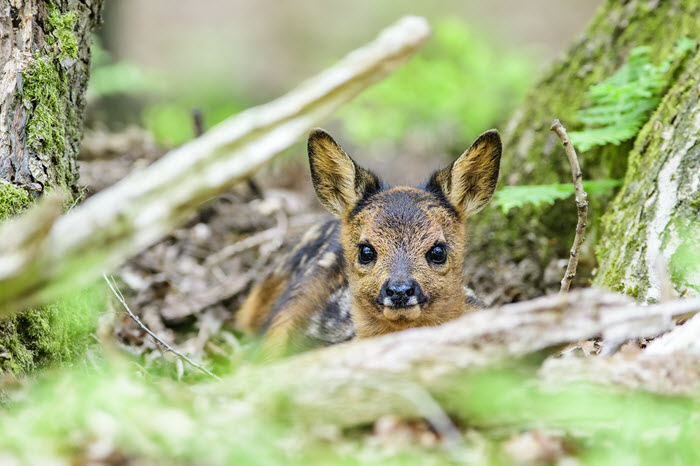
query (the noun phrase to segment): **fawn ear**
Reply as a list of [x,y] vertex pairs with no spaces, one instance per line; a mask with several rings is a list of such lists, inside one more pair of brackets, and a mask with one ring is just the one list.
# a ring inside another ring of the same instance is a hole
[[481,135],[459,158],[448,167],[433,174],[427,185],[429,190],[438,190],[442,192],[456,210],[466,218],[478,212],[485,207],[492,197],[497,184],[502,148],[501,138],[497,130],[489,130]]
[[376,175],[358,166],[342,149],[333,139],[330,135],[321,129],[315,129],[310,134],[308,140],[308,152],[312,181],[317,196],[322,205],[331,213],[337,216],[341,216],[347,211],[352,208],[364,197],[378,192],[381,188],[381,182]]

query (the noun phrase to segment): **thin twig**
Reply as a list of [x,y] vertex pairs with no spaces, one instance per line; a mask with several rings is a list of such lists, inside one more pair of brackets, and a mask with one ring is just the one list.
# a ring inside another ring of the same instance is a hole
[[206,267],[211,267],[223,261],[224,260],[242,252],[259,246],[265,243],[275,240],[280,234],[280,229],[276,225],[275,227],[256,233],[244,239],[225,247],[216,253],[212,254],[206,259],[205,264]]
[[196,107],[191,110],[191,114],[193,119],[193,128],[195,137],[199,137],[203,135],[205,131],[204,128],[203,114],[201,108]]
[[573,183],[575,190],[575,201],[577,206],[578,216],[575,238],[570,253],[569,261],[566,272],[561,282],[560,294],[568,292],[571,282],[575,276],[581,247],[584,240],[587,218],[587,195],[583,188],[582,175],[575,150],[569,138],[565,128],[561,124],[558,119],[555,119],[550,129],[558,135],[563,145],[572,170]]
[[105,273],[102,275],[113,293],[125,309],[130,317],[147,333],[159,344],[192,366],[198,369],[207,375],[217,380],[221,380],[220,378],[201,365],[193,361],[183,354],[173,348],[164,341],[144,325],[140,320],[130,309],[123,295],[112,278],[111,282]]
[[71,205],[66,212],[69,212],[81,202],[85,197],[88,187],[86,186],[81,186],[81,191],[77,197],[76,195],[76,197]]

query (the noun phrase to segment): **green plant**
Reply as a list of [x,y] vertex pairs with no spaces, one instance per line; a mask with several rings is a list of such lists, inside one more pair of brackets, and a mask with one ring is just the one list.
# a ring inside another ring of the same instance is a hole
[[[553,204],[556,200],[565,199],[574,194],[574,188],[572,183],[566,184],[529,185],[519,186],[506,186],[494,194],[494,203],[506,214],[510,209],[521,207],[528,204],[538,206],[542,204]],[[616,180],[607,179],[603,180],[589,181],[583,183],[584,189],[588,195],[596,195],[605,194],[622,183],[622,180]]]
[[166,82],[160,74],[153,70],[148,69],[133,63],[125,61],[114,62],[109,52],[104,49],[99,39],[95,36],[91,46],[92,66],[88,88],[89,92],[99,97],[107,97],[122,94],[137,95],[146,93],[161,92],[165,90],[162,83]]
[[462,22],[453,19],[437,22],[434,36],[421,52],[392,76],[365,92],[355,101],[344,109],[341,115],[348,134],[356,143],[361,144],[380,139],[399,140],[414,132],[427,135],[446,135],[457,140],[473,140],[478,134],[502,121],[516,106],[528,88],[533,76],[531,60],[519,53],[501,51],[489,37],[473,32]]
[[586,126],[585,130],[568,133],[571,139],[581,153],[595,146],[610,144],[618,144],[634,137],[639,131],[659,102],[668,83],[667,78],[673,64],[677,64],[688,52],[696,47],[696,41],[686,38],[682,38],[677,41],[675,50],[664,62],[657,66],[651,63],[649,57],[650,46],[643,46],[632,49],[627,62],[614,74],[598,84],[591,86],[587,93],[589,105],[578,112],[577,119]]

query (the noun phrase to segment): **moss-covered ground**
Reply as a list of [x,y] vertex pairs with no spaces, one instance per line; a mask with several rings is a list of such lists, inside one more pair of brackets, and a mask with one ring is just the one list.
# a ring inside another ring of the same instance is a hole
[[106,297],[104,290],[95,286],[73,294],[41,308],[27,310],[0,321],[0,371],[21,375],[34,374],[38,369],[47,367],[69,365],[84,356],[89,344],[95,340],[91,335],[94,331],[98,316],[106,310]]
[[35,201],[33,198],[25,189],[16,186],[10,183],[6,183],[0,182],[0,222],[8,219],[20,213]]
[[256,412],[246,400],[226,395],[226,386],[241,384],[234,373],[219,381],[201,381],[195,386],[143,371],[127,360],[118,357],[94,372],[71,370],[47,374],[29,389],[18,390],[0,418],[0,449],[4,461],[18,460],[25,464],[71,464],[92,462],[154,464],[460,464],[512,464],[502,445],[521,431],[534,428],[563,439],[565,451],[558,455],[577,459],[575,464],[696,464],[700,457],[695,444],[699,431],[700,400],[692,398],[668,398],[639,393],[621,393],[587,384],[554,384],[545,389],[536,384],[527,365],[467,374],[441,395],[440,402],[460,422],[466,434],[464,444],[420,446],[414,438],[378,439],[367,425],[347,430],[316,424],[297,407],[286,405],[284,400],[269,399],[269,404],[288,414],[295,413],[294,421],[274,411]]

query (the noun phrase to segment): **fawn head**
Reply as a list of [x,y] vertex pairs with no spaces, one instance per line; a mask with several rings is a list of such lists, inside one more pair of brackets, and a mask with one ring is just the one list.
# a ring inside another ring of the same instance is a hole
[[436,172],[420,187],[389,187],[374,174],[356,164],[325,131],[318,129],[309,134],[308,147],[312,181],[318,198],[325,208],[341,219],[346,272],[352,300],[352,312],[358,337],[366,337],[418,326],[438,325],[466,312],[462,267],[465,250],[466,219],[479,211],[490,201],[497,183],[501,152],[501,138],[496,130],[485,132],[452,164]]

